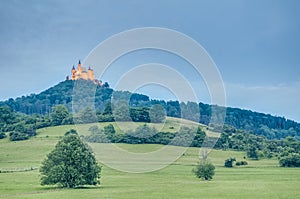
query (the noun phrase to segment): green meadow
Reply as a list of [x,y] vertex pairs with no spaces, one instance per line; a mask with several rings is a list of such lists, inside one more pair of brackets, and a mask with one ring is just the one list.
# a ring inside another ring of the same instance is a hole
[[[102,168],[101,176],[101,184],[96,187],[87,187],[75,189],[65,189],[54,186],[40,186],[40,175],[38,169],[42,161],[53,148],[61,136],[67,131],[73,128],[83,135],[87,135],[89,127],[96,124],[86,124],[74,126],[70,125],[65,126],[51,127],[38,130],[38,136],[34,137],[29,140],[16,142],[11,142],[6,138],[0,141],[0,198],[17,199],[37,198],[39,199],[68,198],[72,199],[95,198],[183,198],[223,198],[227,199],[262,198],[283,199],[300,198],[300,168],[282,168],[278,166],[278,160],[274,159],[265,159],[257,161],[246,160],[250,163],[246,166],[227,168],[223,167],[225,159],[230,157],[234,157],[238,160],[242,160],[245,155],[245,152],[212,150],[208,157],[216,167],[216,173],[212,181],[203,181],[195,177],[192,171],[199,159],[199,148],[188,148],[184,155],[168,166],[162,169],[152,172],[135,174],[123,172],[110,168],[102,163],[99,155],[104,144],[93,143],[89,144],[92,148]],[[158,145],[138,145],[118,144],[117,146],[125,150],[136,153],[142,153],[154,151],[164,146]],[[174,119],[169,119],[164,126],[154,126],[157,128],[175,132],[179,127],[178,122]],[[133,127],[134,124],[124,124],[128,129]],[[108,123],[98,123],[99,127],[104,127]],[[185,125],[196,125],[185,121]],[[119,159],[118,154],[114,154],[114,158]],[[118,133],[121,133],[120,129],[116,128]],[[112,156],[108,153],[104,155]]]

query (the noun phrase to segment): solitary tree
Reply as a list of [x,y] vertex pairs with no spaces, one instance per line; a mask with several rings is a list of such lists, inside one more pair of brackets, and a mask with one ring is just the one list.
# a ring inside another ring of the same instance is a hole
[[215,167],[212,163],[205,159],[203,159],[203,160],[199,162],[199,163],[193,171],[195,173],[196,177],[200,178],[204,180],[211,180],[213,177],[215,173]]
[[59,141],[55,148],[47,157],[43,162],[40,171],[42,175],[41,180],[41,185],[53,185],[57,184],[63,187],[72,188],[79,186],[86,185],[96,185],[99,183],[101,168],[97,163],[95,158],[91,151],[81,140],[78,135],[74,134],[69,134],[71,135],[64,136],[61,141]]

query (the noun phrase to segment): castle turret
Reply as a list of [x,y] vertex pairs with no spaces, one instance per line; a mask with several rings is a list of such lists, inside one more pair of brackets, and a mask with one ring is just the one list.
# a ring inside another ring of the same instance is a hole
[[71,71],[72,79],[72,80],[76,80],[76,71],[74,65],[73,66]]
[[96,79],[94,77],[94,70],[89,67],[88,70],[88,79],[92,80]]
[[81,65],[81,61],[79,59],[77,70],[79,73],[80,75],[82,71]]

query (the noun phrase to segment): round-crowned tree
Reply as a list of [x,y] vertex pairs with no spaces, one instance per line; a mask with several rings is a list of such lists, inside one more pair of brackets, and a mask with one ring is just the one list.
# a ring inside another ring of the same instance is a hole
[[215,173],[215,167],[212,163],[205,159],[201,161],[200,161],[196,167],[193,171],[195,173],[196,177],[200,178],[204,180],[211,180],[213,177]]
[[63,137],[58,143],[53,151],[48,154],[47,158],[43,161],[41,166],[40,171],[42,175],[41,180],[41,185],[59,185],[63,187],[70,188],[74,188],[79,186],[88,185],[96,185],[100,183],[100,177],[101,167],[97,163],[95,158],[92,152],[85,143],[81,140],[79,136],[75,134],[70,134]]

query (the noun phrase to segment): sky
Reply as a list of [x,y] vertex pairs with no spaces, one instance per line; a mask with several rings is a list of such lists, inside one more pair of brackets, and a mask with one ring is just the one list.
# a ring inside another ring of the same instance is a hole
[[[296,0],[255,0],[251,1],[237,0],[220,1],[216,0],[205,1],[197,0],[125,0],[98,0],[75,1],[63,0],[17,0],[0,0],[0,58],[1,62],[0,67],[0,100],[28,95],[32,93],[38,93],[64,80],[70,73],[71,67],[77,64],[79,59],[84,60],[97,45],[113,35],[133,28],[154,27],[168,28],[185,34],[203,46],[213,60],[219,71],[225,86],[226,96],[226,106],[237,107],[284,117],[300,122],[300,11],[300,2]],[[109,74],[101,77],[114,88],[122,74],[134,66],[153,62],[169,65],[184,75],[194,87],[199,87],[198,95],[203,102],[210,103],[209,95],[201,78],[194,75],[188,63],[181,59],[165,52],[146,50],[130,53],[113,63]],[[161,87],[150,86],[137,90],[155,98],[172,99],[172,93]]]

